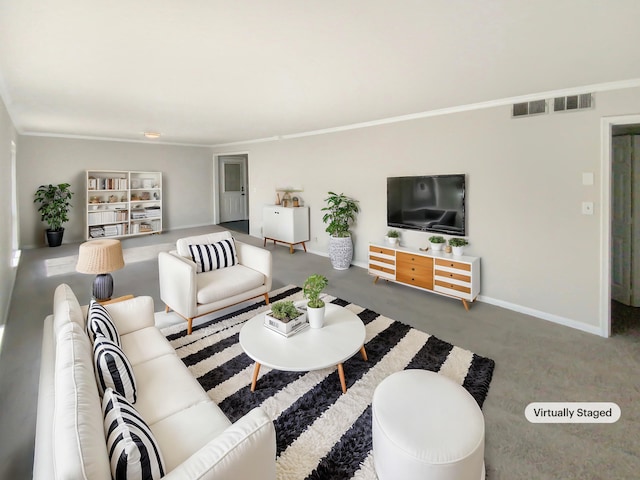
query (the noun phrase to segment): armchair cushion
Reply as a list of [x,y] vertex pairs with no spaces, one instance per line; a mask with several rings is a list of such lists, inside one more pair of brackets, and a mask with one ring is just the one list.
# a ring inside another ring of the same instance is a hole
[[231,232],[227,231],[219,232],[181,238],[176,241],[176,248],[178,255],[191,259],[191,254],[189,250],[189,245],[200,244],[213,244],[222,240],[233,238]]
[[265,277],[262,273],[239,264],[232,267],[200,274],[196,275],[197,289],[196,299],[198,304],[207,304],[219,301],[260,287],[265,284]]
[[207,272],[236,265],[238,262],[234,239],[230,238],[211,244],[192,244],[188,246],[192,260],[197,264],[197,273]]

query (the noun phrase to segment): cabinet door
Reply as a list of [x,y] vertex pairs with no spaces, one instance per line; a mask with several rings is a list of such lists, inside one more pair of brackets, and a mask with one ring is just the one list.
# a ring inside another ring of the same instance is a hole
[[396,281],[416,286],[430,290],[433,290],[433,258],[417,255],[398,252],[396,259]]

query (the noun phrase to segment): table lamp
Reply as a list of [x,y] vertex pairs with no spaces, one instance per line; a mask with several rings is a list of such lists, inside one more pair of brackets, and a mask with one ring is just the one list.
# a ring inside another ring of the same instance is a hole
[[92,295],[96,300],[101,301],[109,300],[113,293],[113,279],[110,273],[124,267],[124,262],[121,241],[113,239],[100,239],[87,242],[80,245],[76,271],[81,273],[96,274],[96,277],[93,283]]

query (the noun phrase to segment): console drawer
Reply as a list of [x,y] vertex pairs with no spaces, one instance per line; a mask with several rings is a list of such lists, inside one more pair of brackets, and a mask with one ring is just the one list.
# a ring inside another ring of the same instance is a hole
[[376,246],[372,245],[370,245],[369,250],[370,252],[375,253],[392,256],[395,256],[395,250]]
[[459,262],[447,259],[441,259],[439,258],[435,260],[436,266],[440,266],[454,269],[466,271],[471,272],[471,264]]
[[440,292],[455,296],[463,297],[466,298],[471,293],[471,289],[470,285],[462,285],[451,283],[437,279],[436,278],[435,283],[434,290]]
[[457,280],[458,282],[471,283],[471,279],[470,275],[449,271],[439,270],[436,266],[435,275],[435,279],[448,280]]
[[427,274],[421,273],[421,274],[402,271],[398,271],[396,274],[396,281],[407,284],[430,290],[433,290],[433,278],[432,273]]
[[407,265],[416,265],[424,267],[433,270],[433,258],[417,255],[410,254],[402,252],[398,252],[396,257],[398,265],[404,264]]

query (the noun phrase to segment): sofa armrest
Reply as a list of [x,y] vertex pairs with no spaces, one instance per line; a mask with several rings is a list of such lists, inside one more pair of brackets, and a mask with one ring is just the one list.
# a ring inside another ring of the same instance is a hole
[[261,408],[255,408],[226,429],[223,433],[204,446],[176,468],[163,477],[164,480],[228,480],[247,479],[276,480],[276,466],[275,462],[276,448],[275,428],[272,421]]
[[160,252],[158,257],[159,267],[159,274],[160,296],[163,302],[172,309],[185,318],[193,318],[197,313],[197,308],[196,299],[197,289],[196,274],[197,268],[195,262],[180,256],[174,252]]
[[155,325],[154,308],[153,298],[149,296],[139,296],[128,300],[104,305],[113,320],[120,335],[123,335]]
[[272,255],[270,251],[263,248],[240,242],[236,240],[236,251],[239,263],[247,267],[260,272],[265,275],[265,283],[267,292],[271,290],[272,280]]

